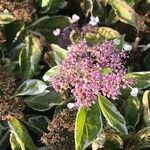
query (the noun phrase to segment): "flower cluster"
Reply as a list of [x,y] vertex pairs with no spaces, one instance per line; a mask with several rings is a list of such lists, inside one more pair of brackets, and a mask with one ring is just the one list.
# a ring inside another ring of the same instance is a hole
[[89,47],[86,43],[85,41],[82,41],[78,44],[72,44],[68,49],[68,55],[67,57],[60,66],[60,74],[59,74],[52,78],[52,84],[54,88],[56,91],[60,91],[70,89],[72,93],[75,97],[77,102],[74,104],[78,107],[83,106],[89,106],[94,102],[96,101],[99,94],[103,94],[105,96],[114,100],[117,99],[119,94],[121,94],[120,91],[121,88],[125,88],[133,83],[133,81],[129,79],[125,79],[124,76],[126,74],[126,70],[124,66],[125,60],[127,57],[127,53],[123,51],[122,52],[116,51],[115,46],[112,41],[104,41],[104,42],[93,47]]

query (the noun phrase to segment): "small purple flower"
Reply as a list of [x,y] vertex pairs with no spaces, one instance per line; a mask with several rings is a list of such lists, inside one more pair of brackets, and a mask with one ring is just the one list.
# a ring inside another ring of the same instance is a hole
[[[118,97],[121,93],[120,92],[121,88],[125,88],[134,83],[131,79],[125,79],[124,76],[126,74],[126,70],[124,66],[127,55],[125,51],[118,52],[115,48],[115,46],[112,41],[105,41],[101,44],[97,44],[97,45],[93,47],[89,47],[86,43],[85,41],[82,41],[78,44],[73,44],[67,49],[69,49],[67,57],[62,63],[60,66],[60,74],[59,74],[52,79],[52,84],[55,90],[57,91],[61,91],[65,90],[70,89],[73,95],[76,99],[75,107],[85,106],[89,106],[96,101],[99,94],[101,94],[113,100],[117,99]],[[107,73],[107,67],[109,71]],[[105,68],[106,72],[104,73]]]

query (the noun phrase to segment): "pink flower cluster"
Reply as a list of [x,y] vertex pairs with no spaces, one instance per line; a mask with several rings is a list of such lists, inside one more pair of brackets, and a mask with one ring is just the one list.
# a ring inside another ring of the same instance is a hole
[[129,79],[124,79],[124,75],[126,74],[126,70],[124,66],[125,60],[127,56],[126,52],[119,52],[116,50],[114,45],[112,41],[105,41],[101,44],[99,44],[94,47],[89,47],[86,43],[85,41],[81,41],[79,44],[75,44],[71,45],[68,49],[68,55],[67,57],[60,66],[60,74],[52,78],[52,85],[56,91],[60,91],[70,89],[72,93],[76,99],[76,103],[75,103],[77,107],[84,106],[90,106],[91,104],[97,100],[97,95],[101,94],[109,98],[114,100],[117,99],[120,93],[121,88],[125,88],[133,83],[133,81]]

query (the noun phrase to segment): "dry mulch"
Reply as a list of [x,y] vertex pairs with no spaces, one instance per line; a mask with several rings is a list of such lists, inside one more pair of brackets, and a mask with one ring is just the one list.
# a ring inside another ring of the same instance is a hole
[[23,116],[22,110],[23,111],[25,106],[23,101],[22,99],[18,97],[13,99],[14,98],[11,98],[15,91],[18,86],[18,80],[13,76],[9,73],[5,71],[1,70],[0,71],[0,120],[4,120],[7,119],[8,116],[14,116],[18,118],[22,118]]
[[49,123],[48,127],[48,131],[50,132],[44,134],[42,138],[41,137],[42,142],[49,146],[49,149],[52,150],[75,150],[74,132],[75,124],[75,119],[77,111],[75,110],[64,109],[64,110],[56,115],[53,120]]

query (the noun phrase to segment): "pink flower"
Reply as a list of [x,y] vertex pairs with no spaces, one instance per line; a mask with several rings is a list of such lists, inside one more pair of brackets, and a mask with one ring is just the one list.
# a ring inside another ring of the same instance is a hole
[[[77,107],[84,106],[90,106],[93,102],[97,100],[97,95],[101,94],[109,98],[114,100],[118,98],[118,97],[121,93],[120,92],[121,88],[125,88],[132,84],[133,82],[132,80],[128,79],[124,79],[124,75],[126,74],[126,70],[124,66],[127,56],[126,52],[119,52],[116,50],[114,45],[112,41],[105,41],[101,44],[99,44],[93,47],[92,48],[87,45],[85,41],[82,41],[78,44],[72,44],[69,48],[68,54],[67,58],[63,61],[60,67],[60,74],[54,77],[52,81],[53,86],[56,91],[60,91],[68,89],[70,89],[73,95],[76,99],[75,107],[76,105]],[[109,71],[107,72],[107,67]],[[106,70],[104,73],[105,68]]]

